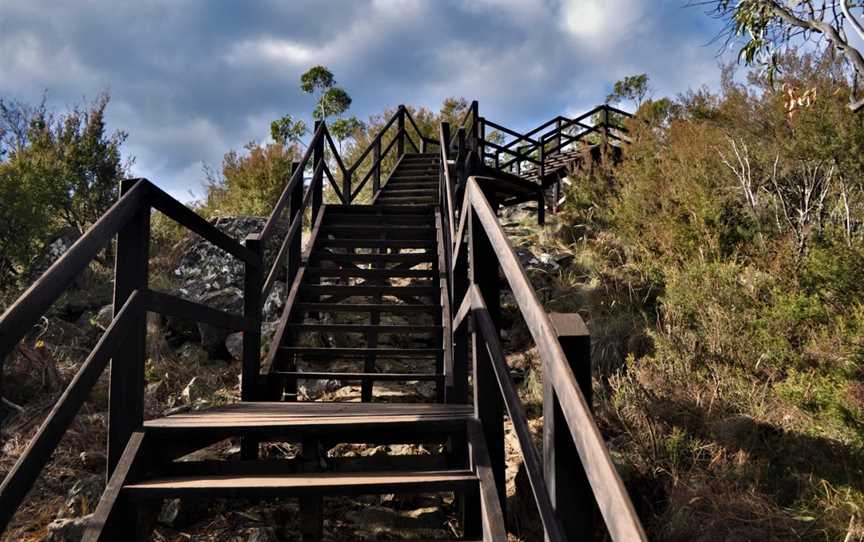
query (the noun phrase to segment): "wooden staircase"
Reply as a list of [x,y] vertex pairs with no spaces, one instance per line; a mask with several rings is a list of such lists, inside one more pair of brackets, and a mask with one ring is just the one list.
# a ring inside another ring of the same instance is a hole
[[[107,485],[83,537],[86,541],[136,539],[144,535],[154,508],[164,499],[298,499],[298,528],[305,542],[324,538],[325,497],[418,493],[451,495],[457,526],[442,525],[440,540],[506,541],[505,412],[517,437],[533,497],[548,541],[561,542],[593,534],[601,515],[612,540],[643,541],[646,537],[591,413],[590,341],[584,325],[576,313],[553,320],[543,309],[496,216],[499,206],[537,198],[542,217],[544,188],[491,164],[476,101],[453,138],[443,122],[437,139],[422,133],[402,105],[351,167],[344,165],[324,122],[316,123],[315,133],[262,230],[239,243],[144,179],[123,182],[120,200],[0,318],[0,359],[11,351],[105,244],[117,237],[114,312],[110,325],[0,486],[0,531],[6,528],[106,367],[110,364]],[[147,311],[243,332],[241,403],[144,420]],[[243,262],[245,270],[243,314],[229,313],[148,288],[150,216],[155,209]],[[501,277],[536,344],[544,375],[543,454],[538,451],[501,347]],[[279,276],[287,276],[289,293],[276,331],[262,360],[262,306]],[[193,453],[228,439],[240,440],[241,454],[222,460],[196,459]],[[343,445],[403,445],[401,453],[341,454]],[[287,217],[289,227],[272,262],[265,262],[263,245],[275,239],[276,224]],[[351,204],[371,179],[372,205]],[[342,203],[323,205],[325,181]],[[308,210],[310,235],[303,250],[301,238]],[[397,164],[381,185],[384,160]],[[520,141],[533,137],[504,129]],[[515,160],[532,159],[518,150]],[[545,135],[537,143],[542,157]]]

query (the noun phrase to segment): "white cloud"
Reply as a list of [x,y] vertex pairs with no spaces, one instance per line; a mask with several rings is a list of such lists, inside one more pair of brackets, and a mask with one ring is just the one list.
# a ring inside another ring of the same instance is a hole
[[263,37],[242,41],[233,45],[224,58],[229,64],[240,65],[252,62],[256,63],[260,61],[271,62],[300,66],[306,65],[322,56],[322,52],[306,45],[286,40],[269,37]]
[[597,49],[608,47],[625,40],[638,26],[643,15],[644,2],[637,0],[563,0],[561,7],[561,15],[560,22],[564,31],[584,45]]

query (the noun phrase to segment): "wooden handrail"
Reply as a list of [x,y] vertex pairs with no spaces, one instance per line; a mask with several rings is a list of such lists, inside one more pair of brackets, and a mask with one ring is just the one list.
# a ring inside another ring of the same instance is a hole
[[[544,379],[552,382],[571,436],[576,448],[587,478],[612,539],[616,541],[643,541],[647,538],[628,494],[615,467],[604,441],[570,367],[551,323],[493,210],[479,186],[476,178],[470,177],[467,183],[462,213],[472,215],[480,226],[500,265],[517,305],[533,338],[544,369]],[[488,335],[493,331],[487,329]]]
[[543,464],[541,456],[533,442],[527,415],[511,378],[498,332],[489,313],[481,291],[473,284],[466,295],[466,300],[470,305],[472,314],[488,351],[489,356],[507,412],[515,430],[529,481],[547,538],[551,542],[566,542],[559,520],[555,513],[550,497],[550,493],[543,476]]

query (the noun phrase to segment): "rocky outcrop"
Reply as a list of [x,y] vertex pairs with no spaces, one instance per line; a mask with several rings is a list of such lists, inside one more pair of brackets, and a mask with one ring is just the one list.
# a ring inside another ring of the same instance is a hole
[[[183,255],[173,274],[179,281],[178,293],[183,297],[217,309],[236,314],[243,314],[244,263],[206,240],[199,238],[186,240],[182,248]],[[212,354],[230,354],[236,357],[236,336],[226,345],[231,331],[200,323],[196,326],[203,346]],[[212,222],[216,227],[231,237],[242,242],[248,235],[259,232],[264,227],[265,219],[258,217],[222,217]],[[263,307],[263,322],[278,320],[288,291],[283,276],[275,284]],[[284,224],[278,227],[272,240],[265,248],[265,262],[272,262],[278,251],[281,240],[287,229]]]

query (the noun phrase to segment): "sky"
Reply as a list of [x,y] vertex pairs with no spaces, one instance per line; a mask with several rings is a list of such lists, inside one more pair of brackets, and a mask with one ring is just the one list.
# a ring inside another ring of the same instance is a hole
[[558,114],[576,115],[602,102],[616,80],[638,73],[648,73],[657,96],[674,95],[703,85],[718,86],[718,45],[709,43],[719,30],[718,22],[684,0],[165,0],[1,0],[0,13],[0,97],[37,104],[46,93],[49,106],[61,110],[107,92],[112,96],[108,111],[109,128],[129,132],[123,155],[135,157],[133,175],[147,178],[185,202],[203,194],[203,164],[218,167],[225,152],[251,141],[268,141],[270,121],[287,113],[309,120],[314,98],[299,91],[299,75],[315,64],[325,64],[354,99],[350,113],[362,119],[402,103],[438,109],[445,96],[461,96],[479,101],[481,116],[509,127],[526,130]]

